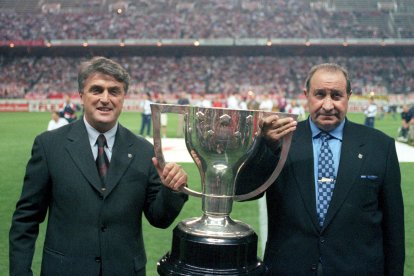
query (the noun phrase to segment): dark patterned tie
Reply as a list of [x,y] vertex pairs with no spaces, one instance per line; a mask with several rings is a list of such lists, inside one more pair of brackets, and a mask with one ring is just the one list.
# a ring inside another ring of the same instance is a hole
[[107,144],[105,136],[102,134],[100,134],[97,139],[98,151],[98,153],[96,161],[96,165],[100,176],[103,183],[104,183],[105,178],[109,167],[109,161],[105,152],[104,148]]
[[333,156],[331,149],[330,149],[328,141],[331,137],[328,133],[321,132],[320,138],[322,142],[318,162],[318,193],[317,212],[320,226],[322,227],[324,222],[325,217],[327,212],[334,188],[335,184],[335,172]]

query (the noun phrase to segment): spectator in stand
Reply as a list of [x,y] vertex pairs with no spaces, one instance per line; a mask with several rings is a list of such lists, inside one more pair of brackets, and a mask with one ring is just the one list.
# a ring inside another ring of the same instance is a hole
[[67,124],[68,124],[68,121],[65,119],[61,117],[60,118],[60,113],[57,111],[53,111],[51,114],[51,119],[48,124],[47,130],[50,131],[58,128]]
[[141,115],[141,125],[140,132],[139,132],[141,136],[144,136],[144,131],[148,139],[150,137],[151,129],[151,107],[150,105],[152,101],[150,93],[146,93],[143,95],[143,99],[140,103]]

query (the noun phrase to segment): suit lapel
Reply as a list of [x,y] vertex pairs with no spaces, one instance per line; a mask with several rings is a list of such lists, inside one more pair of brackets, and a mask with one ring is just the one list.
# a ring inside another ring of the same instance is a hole
[[308,120],[301,123],[305,125],[302,128],[298,127],[293,138],[290,152],[291,160],[293,167],[293,176],[294,176],[301,196],[307,211],[314,225],[315,229],[319,229],[316,213],[315,190],[314,177],[313,150],[311,132]]
[[360,172],[360,169],[365,159],[367,153],[363,137],[363,133],[361,133],[355,129],[355,124],[347,121],[344,128],[343,141],[341,149],[341,154],[336,183],[332,198],[322,230],[328,226],[344,202],[354,184]]
[[66,148],[73,161],[84,176],[88,181],[96,190],[101,191],[101,183],[95,163],[91,148],[89,143],[88,136],[85,125],[84,126],[83,118],[71,124],[74,124],[67,136],[67,143]]
[[118,183],[133,159],[135,157],[133,152],[131,150],[132,144],[132,139],[128,139],[129,134],[123,126],[119,125],[118,130],[116,136],[109,168],[108,173],[106,179],[106,187],[107,189],[106,196],[108,196]]

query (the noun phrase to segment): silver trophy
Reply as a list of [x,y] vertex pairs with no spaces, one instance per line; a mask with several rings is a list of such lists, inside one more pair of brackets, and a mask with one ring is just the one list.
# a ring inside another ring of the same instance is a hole
[[[151,104],[155,154],[161,166],[165,166],[160,130],[160,117],[162,113],[174,113],[184,115],[184,132],[186,146],[199,170],[201,178],[201,192],[196,191],[190,187],[184,187],[182,191],[192,196],[201,197],[203,216],[187,219],[180,222],[174,230],[172,250],[161,259],[158,265],[158,272],[163,275],[263,275],[266,269],[257,256],[257,236],[252,228],[245,223],[230,218],[233,202],[246,200],[257,196],[265,191],[275,181],[283,167],[290,147],[291,135],[284,137],[280,147],[279,160],[268,180],[263,183],[252,183],[252,188],[237,187],[237,176],[242,167],[265,146],[264,141],[260,134],[260,121],[271,114],[276,113],[255,110],[244,110],[161,104]],[[277,113],[279,117],[292,117],[296,119],[296,115],[285,113]]]

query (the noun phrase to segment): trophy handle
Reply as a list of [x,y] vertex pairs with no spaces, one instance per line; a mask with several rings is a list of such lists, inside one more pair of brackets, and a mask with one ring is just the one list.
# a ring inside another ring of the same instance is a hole
[[[156,157],[161,168],[164,169],[165,165],[165,159],[162,151],[161,132],[160,134],[161,124],[161,113],[172,113],[181,114],[188,117],[189,110],[189,106],[187,105],[160,104],[151,103],[151,112],[153,124],[153,136],[155,157]],[[202,193],[193,190],[186,187],[181,187],[181,191],[189,195],[197,197],[202,197]]]
[[[256,189],[248,193],[240,195],[235,195],[234,198],[235,201],[242,201],[247,200],[256,196],[264,192],[275,182],[281,171],[285,163],[290,147],[293,134],[294,133],[289,133],[291,134],[286,135],[283,139],[281,147],[282,147],[280,154],[280,158],[278,163],[276,167],[270,176],[266,181],[264,181],[266,182]],[[297,119],[297,115],[289,114],[289,117],[294,117],[292,118]]]

